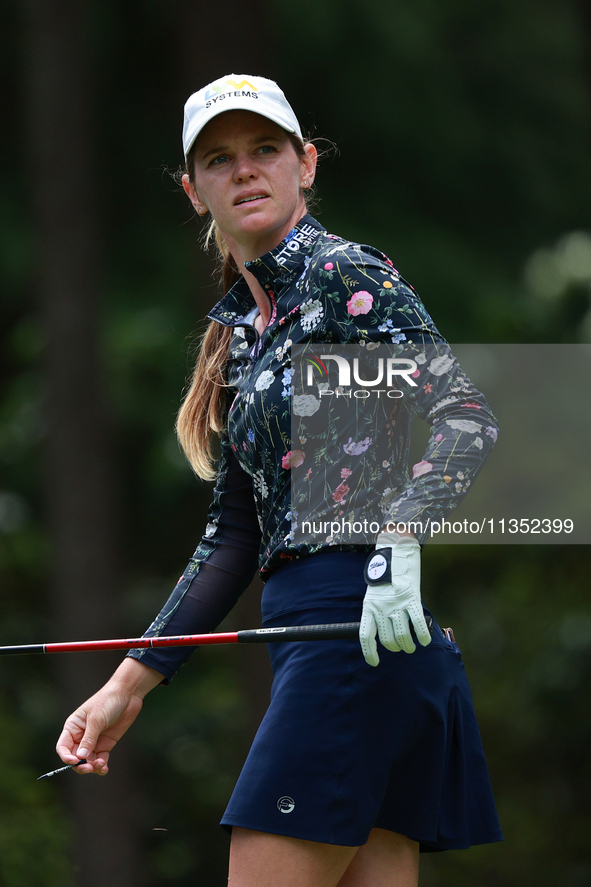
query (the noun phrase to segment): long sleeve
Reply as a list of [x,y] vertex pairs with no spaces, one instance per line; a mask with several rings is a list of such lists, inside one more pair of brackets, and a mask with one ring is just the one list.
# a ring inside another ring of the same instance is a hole
[[[370,541],[375,528],[391,522],[410,524],[422,544],[429,536],[431,522],[443,518],[460,503],[476,477],[497,437],[497,423],[484,397],[467,378],[415,291],[401,278],[387,258],[371,247],[346,244],[333,247],[317,263],[310,288],[311,308],[305,321],[311,332],[310,341],[299,351],[300,369],[294,378],[301,380],[294,402],[297,421],[293,434],[301,461],[313,454],[314,464],[308,473],[292,471],[292,489],[303,532],[318,537],[325,525],[331,528],[324,544]],[[364,367],[361,378],[375,380],[390,357],[407,367],[409,378],[400,381],[400,399],[389,399],[385,384],[372,387],[360,399],[353,395],[350,381],[342,383],[334,378],[336,361]],[[408,460],[411,426],[415,415],[432,425],[427,450],[408,476]],[[309,363],[327,358],[328,376],[318,376],[318,398],[306,386]],[[322,396],[321,385],[329,389],[330,397]],[[362,525],[360,532],[350,529]]]
[[[460,503],[480,470],[497,437],[498,425],[484,396],[468,379],[416,293],[392,266],[388,259],[372,249],[371,253],[359,250],[359,259],[343,263],[339,268],[342,281],[359,280],[358,286],[349,288],[346,322],[341,328],[341,337],[352,342],[366,339],[385,344],[398,359],[415,361],[417,368],[413,374],[414,388],[405,388],[407,402],[413,414],[432,425],[429,440],[422,460],[413,466],[413,476],[384,494],[381,505],[385,520],[416,524],[416,533],[422,543],[428,538],[430,521],[441,519]],[[390,447],[402,449],[399,438],[407,436],[406,421],[393,410],[391,416]],[[396,430],[397,420],[401,425],[398,436]]]
[[[149,637],[211,632],[230,611],[252,579],[257,567],[261,537],[253,496],[251,478],[239,465],[227,440],[223,441],[218,476],[205,534],[168,600],[144,636]],[[159,671],[169,681],[196,648],[189,647],[130,650],[130,656]]]
[[415,413],[431,425],[429,440],[423,458],[413,466],[413,476],[407,480],[402,494],[393,498],[384,516],[391,521],[416,524],[416,533],[422,543],[430,537],[431,523],[442,519],[462,501],[483,465],[497,438],[498,426],[485,398],[473,385],[463,372],[447,343],[441,342],[414,351],[409,347],[408,357],[413,356],[419,367],[416,378],[418,388],[415,403]]

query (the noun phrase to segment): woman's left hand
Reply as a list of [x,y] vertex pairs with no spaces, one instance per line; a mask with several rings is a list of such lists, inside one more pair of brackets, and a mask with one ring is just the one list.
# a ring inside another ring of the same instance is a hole
[[411,632],[411,623],[420,644],[426,647],[432,639],[424,617],[420,592],[420,564],[421,550],[419,544],[413,536],[401,536],[395,533],[382,533],[378,538],[375,551],[370,557],[366,565],[366,579],[368,585],[364,600],[359,634],[363,655],[369,665],[377,666],[379,662],[376,634],[384,647],[393,652],[404,651],[412,654],[416,649]]

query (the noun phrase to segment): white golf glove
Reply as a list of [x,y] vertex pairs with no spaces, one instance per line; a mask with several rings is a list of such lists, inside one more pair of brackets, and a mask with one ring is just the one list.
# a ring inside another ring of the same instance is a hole
[[380,660],[377,651],[376,633],[384,647],[393,652],[404,651],[411,654],[416,648],[410,629],[411,622],[418,640],[424,647],[430,643],[431,636],[424,617],[420,593],[420,545],[414,537],[382,532],[376,540],[376,549],[367,560],[364,575],[368,585],[364,599],[359,634],[363,655],[369,665],[377,666]]

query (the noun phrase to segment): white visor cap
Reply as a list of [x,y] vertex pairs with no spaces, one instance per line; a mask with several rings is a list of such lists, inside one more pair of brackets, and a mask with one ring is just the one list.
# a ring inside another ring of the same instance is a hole
[[184,107],[183,148],[186,157],[200,132],[211,119],[223,112],[233,110],[244,110],[251,111],[271,120],[288,132],[296,134],[303,142],[303,138],[299,124],[294,112],[281,89],[275,82],[264,78],[241,74],[230,74],[211,83],[189,97]]

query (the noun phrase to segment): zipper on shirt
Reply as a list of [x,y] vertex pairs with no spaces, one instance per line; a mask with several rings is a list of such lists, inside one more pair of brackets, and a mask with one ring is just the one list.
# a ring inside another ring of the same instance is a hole
[[[254,361],[260,353],[261,348],[262,334],[260,334],[254,325],[247,319],[252,315],[261,316],[256,305],[244,317],[231,323],[225,323],[219,319],[208,315],[209,319],[231,328],[242,327],[252,329],[255,335],[255,342],[248,352],[250,358]],[[265,332],[277,316],[277,303],[274,291],[263,285],[263,290],[267,296],[270,306],[270,318],[265,330]],[[280,325],[292,314],[300,307],[298,306],[285,317],[280,320],[278,325]],[[283,285],[283,280],[277,281]],[[254,315],[255,310],[259,313]]]

